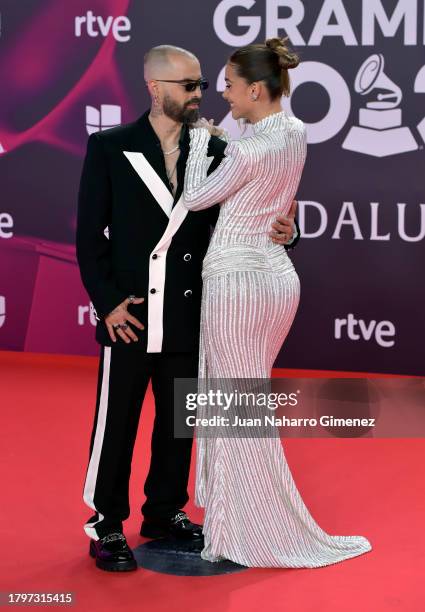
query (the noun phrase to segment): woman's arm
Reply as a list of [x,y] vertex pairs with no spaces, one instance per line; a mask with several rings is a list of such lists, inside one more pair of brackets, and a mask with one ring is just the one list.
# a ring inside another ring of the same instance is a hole
[[207,128],[193,128],[190,132],[190,150],[186,166],[184,186],[184,204],[190,211],[202,210],[223,201],[249,181],[250,175],[248,160],[241,151],[237,141],[233,141],[228,144],[224,152],[225,156],[216,170],[207,176],[209,161],[207,157],[208,143],[211,136]]

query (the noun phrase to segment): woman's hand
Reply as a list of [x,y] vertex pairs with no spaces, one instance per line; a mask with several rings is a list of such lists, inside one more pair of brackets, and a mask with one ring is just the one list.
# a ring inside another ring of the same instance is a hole
[[210,134],[219,137],[224,134],[224,129],[218,127],[214,125],[214,119],[210,119],[209,121],[205,118],[201,118],[190,126],[193,128],[207,128]]

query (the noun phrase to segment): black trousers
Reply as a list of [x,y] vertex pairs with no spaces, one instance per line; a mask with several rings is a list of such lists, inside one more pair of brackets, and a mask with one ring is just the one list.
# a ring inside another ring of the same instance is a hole
[[84,502],[96,512],[83,527],[88,535],[96,540],[113,531],[122,531],[122,522],[129,517],[129,483],[133,450],[137,432],[142,403],[150,379],[155,399],[155,416],[151,444],[151,462],[144,488],[146,500],[141,509],[143,516],[151,518],[167,518],[175,515],[188,501],[187,488],[193,438],[174,438],[174,378],[196,378],[198,369],[198,353],[145,353],[133,345],[119,344],[111,347],[101,347],[98,380],[96,409],[90,444],[89,459],[83,493]]

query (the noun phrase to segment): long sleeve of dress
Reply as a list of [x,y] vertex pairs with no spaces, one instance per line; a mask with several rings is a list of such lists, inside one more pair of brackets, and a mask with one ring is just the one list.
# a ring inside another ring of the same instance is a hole
[[216,170],[207,176],[209,161],[207,157],[208,144],[210,137],[209,131],[205,128],[193,128],[190,133],[190,150],[186,166],[184,186],[184,205],[190,210],[196,211],[204,209],[224,200],[248,182],[250,178],[250,170],[247,158],[238,145],[238,141],[231,141],[227,146],[224,152],[225,156]]

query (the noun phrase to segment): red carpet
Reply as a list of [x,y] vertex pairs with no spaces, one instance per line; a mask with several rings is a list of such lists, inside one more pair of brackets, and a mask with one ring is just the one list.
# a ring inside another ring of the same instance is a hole
[[[72,609],[80,611],[140,610],[189,612],[201,610],[250,612],[260,608],[269,611],[379,612],[389,610],[420,612],[425,610],[424,574],[425,566],[425,544],[424,439],[285,439],[286,456],[298,487],[310,511],[323,529],[332,534],[362,534],[372,542],[373,550],[365,555],[328,567],[312,569],[251,569],[235,574],[211,577],[180,577],[160,574],[142,569],[128,574],[109,574],[97,569],[88,554],[88,539],[81,527],[90,513],[81,500],[95,400],[97,359],[92,358],[0,352],[1,396],[3,419],[1,433],[3,489],[1,532],[1,592],[74,592],[76,604]],[[138,535],[144,478],[147,472],[153,403],[150,394],[145,401],[133,463],[131,490],[132,515],[124,525],[130,546],[135,547],[143,541]],[[193,520],[202,522],[202,512],[190,502],[185,509]],[[310,376],[318,373],[286,371],[285,375]],[[190,490],[192,496],[194,471],[192,463]]]

